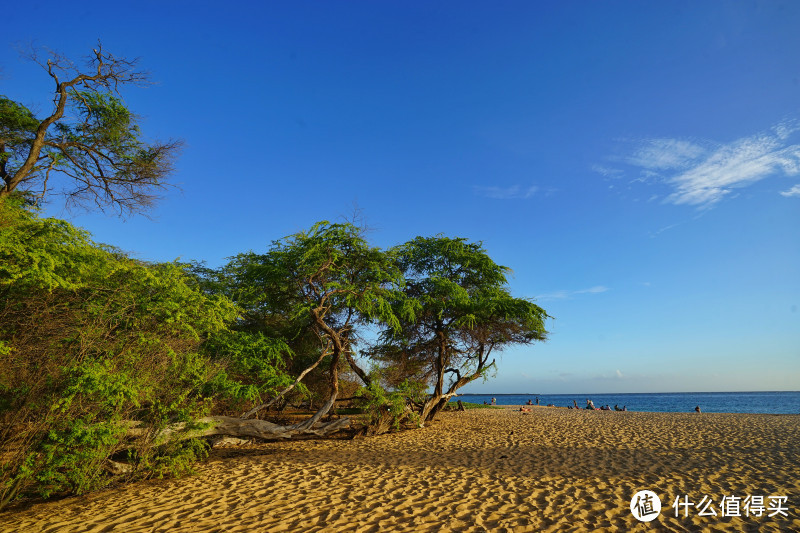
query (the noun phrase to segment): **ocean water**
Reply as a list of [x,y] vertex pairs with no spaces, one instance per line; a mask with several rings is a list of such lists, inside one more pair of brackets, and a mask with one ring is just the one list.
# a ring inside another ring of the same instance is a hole
[[492,397],[496,398],[498,405],[524,405],[530,399],[534,404],[538,395],[540,405],[573,406],[573,399],[582,408],[586,407],[586,400],[591,399],[596,407],[608,405],[613,409],[616,404],[620,407],[626,406],[629,411],[662,412],[694,412],[695,406],[700,406],[702,412],[717,413],[800,414],[800,391],[792,392],[713,392],[667,393],[581,394],[465,394],[453,399],[476,403],[490,402]]

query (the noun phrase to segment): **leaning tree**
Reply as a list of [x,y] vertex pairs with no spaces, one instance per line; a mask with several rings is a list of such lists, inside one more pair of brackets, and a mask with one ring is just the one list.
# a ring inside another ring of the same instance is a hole
[[316,357],[312,364],[300,373],[294,383],[268,402],[255,407],[241,416],[247,418],[271,404],[294,387],[310,372],[322,364],[327,371],[327,400],[308,420],[300,423],[299,428],[311,427],[331,409],[338,395],[341,365],[349,366],[366,384],[371,378],[357,363],[354,357],[355,346],[359,339],[359,328],[371,323],[380,323],[391,329],[399,325],[391,304],[402,281],[399,271],[385,252],[368,244],[363,237],[361,228],[349,223],[338,224],[322,221],[309,230],[275,242],[266,254],[247,253],[235,257],[226,269],[235,289],[230,291],[231,296],[243,309],[248,321],[263,324],[266,329],[275,331],[277,322],[292,322],[281,327],[284,331],[310,331],[317,340]]
[[52,192],[66,195],[67,205],[84,206],[93,205],[101,209],[112,208],[122,213],[130,213],[150,207],[156,197],[155,192],[164,186],[181,145],[181,141],[145,142],[135,116],[124,103],[119,92],[124,85],[143,85],[147,83],[147,73],[137,69],[137,61],[115,57],[97,44],[85,68],[80,68],[63,56],[51,52],[45,61],[34,55],[33,59],[42,66],[55,84],[54,106],[44,117],[38,117],[23,104],[0,94],[0,202],[16,191],[25,191],[40,199]]
[[402,327],[383,331],[380,342],[371,352],[386,365],[403,369],[401,373],[431,387],[433,391],[415,406],[421,422],[430,421],[462,386],[486,374],[495,365],[494,354],[511,345],[529,344],[546,339],[545,320],[549,317],[544,310],[528,299],[512,297],[507,286],[507,268],[496,264],[488,255],[480,243],[471,243],[463,239],[439,236],[427,238],[419,237],[390,251],[405,277],[402,299],[394,301],[396,306],[413,310],[413,318],[407,313],[397,313]]

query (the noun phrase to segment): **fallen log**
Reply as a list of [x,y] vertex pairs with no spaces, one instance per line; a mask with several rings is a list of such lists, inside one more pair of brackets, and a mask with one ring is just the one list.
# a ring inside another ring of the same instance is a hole
[[[318,422],[306,427],[300,424],[284,426],[257,419],[245,419],[222,416],[212,416],[199,419],[190,425],[183,423],[170,425],[156,433],[153,440],[156,445],[199,437],[222,435],[243,438],[257,438],[267,440],[286,439],[298,436],[326,436],[346,428],[350,427],[350,419],[346,418],[339,419],[324,423]],[[128,422],[128,429],[126,433],[129,438],[143,437],[149,434],[150,430],[144,427],[139,422]]]
[[[297,436],[327,436],[350,426],[350,419],[344,418],[322,423],[318,422],[306,428],[299,424],[283,426],[262,420],[219,416],[212,416],[199,419],[190,424],[184,423],[173,424],[157,432],[153,438],[153,442],[156,446],[201,437],[223,436],[228,438],[219,439],[234,445],[243,438],[255,438],[267,440],[288,439]],[[153,434],[141,421],[124,421],[123,424],[127,425],[126,436],[130,441]],[[104,466],[107,472],[115,476],[131,474],[135,469],[132,465],[107,458]]]

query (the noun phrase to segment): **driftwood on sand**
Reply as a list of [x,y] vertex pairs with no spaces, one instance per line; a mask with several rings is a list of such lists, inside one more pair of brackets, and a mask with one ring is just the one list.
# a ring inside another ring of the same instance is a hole
[[[157,433],[153,439],[157,444],[206,436],[223,435],[235,437],[256,438],[269,440],[290,438],[303,435],[325,436],[349,427],[350,421],[347,417],[323,423],[319,421],[309,426],[306,422],[285,426],[258,419],[245,419],[223,416],[211,416],[196,420],[193,424],[179,423],[168,426]],[[146,436],[149,430],[136,422],[129,422],[127,436],[133,438]]]
[[[245,419],[223,416],[212,416],[199,419],[191,424],[179,423],[168,426],[157,432],[152,438],[153,442],[158,445],[201,437],[225,436],[229,439],[224,439],[229,445],[244,442],[239,439],[250,439],[254,438],[267,440],[288,439],[297,436],[314,436],[323,437],[350,427],[350,419],[344,418],[322,423],[318,422],[311,425],[306,421],[297,424],[284,426],[258,419]],[[147,437],[152,430],[145,427],[143,423],[135,421],[124,421],[127,426],[126,436],[132,440]],[[133,471],[133,467],[127,463],[114,461],[108,458],[105,465],[106,470],[113,475],[125,475]]]

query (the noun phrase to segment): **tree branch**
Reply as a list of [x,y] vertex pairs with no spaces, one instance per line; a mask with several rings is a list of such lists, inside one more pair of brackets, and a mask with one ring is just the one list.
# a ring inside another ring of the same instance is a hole
[[297,385],[298,385],[305,376],[320,364],[323,359],[329,354],[328,347],[326,347],[319,358],[310,366],[305,369],[290,386],[285,389],[269,402],[258,406],[242,414],[240,418],[246,419],[252,416],[258,412],[271,406]]

